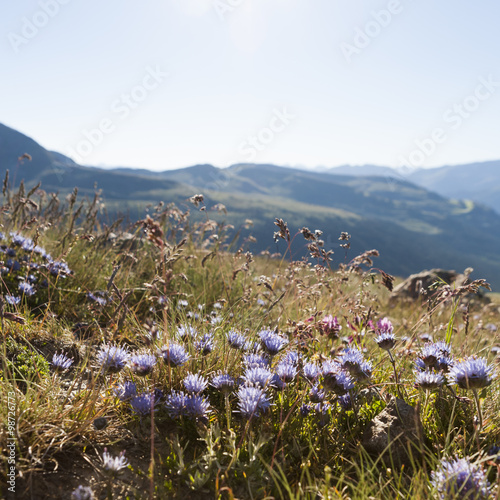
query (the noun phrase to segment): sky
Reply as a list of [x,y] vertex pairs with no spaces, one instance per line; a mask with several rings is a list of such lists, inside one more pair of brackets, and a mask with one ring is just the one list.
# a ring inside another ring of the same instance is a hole
[[500,111],[500,29],[500,3],[493,0],[380,0],[87,0],[0,0],[0,122],[30,136],[47,149],[58,151],[85,165],[134,167],[163,170],[203,163],[224,167],[236,163],[252,162],[311,168],[353,164],[371,164],[417,168],[500,159],[499,123]]

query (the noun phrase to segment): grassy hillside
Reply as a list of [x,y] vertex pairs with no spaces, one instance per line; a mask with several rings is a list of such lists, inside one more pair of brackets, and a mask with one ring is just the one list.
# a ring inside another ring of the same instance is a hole
[[[121,224],[111,218],[105,226],[97,215],[103,208],[100,201],[42,199],[36,193],[6,192],[1,202],[1,362],[0,393],[4,401],[0,413],[5,431],[0,434],[0,495],[5,498],[214,499],[340,499],[433,498],[466,485],[481,498],[496,498],[499,478],[500,406],[498,371],[499,303],[486,304],[474,295],[481,282],[455,290],[440,283],[419,301],[394,303],[386,286],[391,279],[358,260],[339,269],[326,259],[313,262],[260,256],[244,251],[229,253],[224,229],[210,221],[214,213],[204,202],[178,207],[170,203],[150,207],[148,216],[121,230]],[[361,216],[324,206],[320,215],[355,225]],[[281,231],[280,245],[288,246],[288,228],[271,225],[269,232]],[[308,204],[296,204],[287,215],[300,213],[308,219]],[[304,235],[289,238],[292,251],[304,245]],[[277,210],[286,202],[278,198],[261,209]],[[255,206],[249,196],[239,206],[243,213]],[[458,465],[461,475],[448,474],[449,463]],[[225,204],[236,203],[236,195],[226,193]],[[258,204],[270,203],[267,196],[255,195]],[[408,416],[405,420],[394,411],[395,405]],[[307,234],[309,243],[317,243],[317,236]],[[373,440],[375,426],[381,434]],[[393,440],[404,429],[404,438]]]

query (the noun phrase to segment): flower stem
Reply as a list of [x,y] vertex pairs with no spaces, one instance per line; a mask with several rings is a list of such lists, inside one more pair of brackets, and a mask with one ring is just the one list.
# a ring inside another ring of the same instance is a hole
[[392,364],[398,393],[400,399],[404,400],[404,399],[400,386],[399,378],[397,373],[395,361],[390,350],[391,349],[387,349],[391,364]]
[[483,422],[483,418],[480,404],[480,400],[477,391],[477,389],[473,389],[474,399],[475,399],[478,415],[479,423],[478,430],[480,431],[482,428]]

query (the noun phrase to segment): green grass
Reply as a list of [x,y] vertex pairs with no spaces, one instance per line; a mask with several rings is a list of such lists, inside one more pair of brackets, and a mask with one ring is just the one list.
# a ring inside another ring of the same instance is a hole
[[[430,335],[435,341],[451,337],[452,357],[483,356],[498,369],[498,359],[489,349],[498,342],[499,313],[496,295],[491,303],[471,302],[469,294],[459,294],[452,300],[430,294],[427,301],[392,302],[377,270],[343,265],[333,270],[331,263],[315,259],[292,261],[289,252],[280,259],[232,247],[221,224],[212,224],[202,211],[194,220],[186,210],[167,204],[150,209],[150,217],[130,226],[99,222],[100,201],[49,205],[47,200],[34,206],[26,203],[26,193],[6,193],[2,215],[3,249],[14,248],[20,268],[15,270],[2,253],[2,376],[0,387],[3,404],[0,415],[3,422],[15,421],[13,434],[1,433],[2,473],[8,480],[9,463],[8,438],[15,443],[16,494],[21,498],[68,498],[79,485],[90,486],[97,498],[296,498],[364,499],[369,498],[429,498],[431,475],[443,457],[468,457],[483,468],[493,486],[498,482],[498,470],[486,456],[490,447],[500,441],[500,404],[498,379],[479,393],[483,422],[481,430],[475,422],[477,411],[472,392],[456,388],[458,397],[445,387],[427,394],[415,387],[415,360],[425,342],[422,335]],[[211,405],[206,417],[171,417],[164,402],[173,391],[184,390],[183,380],[188,373],[197,373],[209,380],[220,371],[237,378],[245,375],[242,352],[229,346],[226,335],[233,329],[255,343],[264,327],[277,332],[289,342],[279,354],[271,358],[271,371],[289,351],[300,354],[298,374],[281,389],[265,388],[271,405],[262,415],[245,418],[239,413],[236,389],[225,396],[210,385],[201,396]],[[370,423],[398,393],[418,411],[424,428],[409,467],[391,463],[389,455],[369,456],[363,445],[363,436]],[[360,347],[374,369],[368,380],[355,382],[350,394],[354,405],[344,410],[334,392],[327,392],[325,412],[315,409],[309,397],[311,385],[301,374],[304,362],[334,360],[348,343]],[[198,334],[183,343],[191,359],[181,367],[172,367],[160,358],[151,373],[141,378],[128,367],[116,373],[102,373],[95,356],[103,343],[125,346],[130,352],[156,352],[165,345],[179,340],[176,336],[180,325],[190,325]],[[120,401],[114,391],[125,380],[136,382],[138,393],[161,390],[164,395],[151,414],[137,415],[128,401]],[[12,245],[11,230],[33,239],[58,261],[67,263],[72,272],[65,277],[51,273],[47,260],[37,252]],[[374,324],[385,316],[391,319],[398,340],[392,351],[394,366],[387,352],[376,345]],[[105,447],[114,457],[124,450],[129,465],[114,476],[105,473],[102,458]],[[53,354],[64,353],[75,361],[68,371],[57,374],[50,365]],[[337,317],[342,328],[336,335],[328,335],[321,320],[330,314]],[[213,335],[214,349],[203,356],[195,343],[207,332]],[[19,294],[18,283],[33,274],[34,295]],[[8,294],[22,297],[20,303],[12,306],[4,299]],[[290,247],[306,244],[301,235],[291,237]],[[106,300],[102,305],[89,298],[89,292]],[[308,415],[300,411],[303,404],[310,405]],[[347,250],[346,263],[355,257]]]

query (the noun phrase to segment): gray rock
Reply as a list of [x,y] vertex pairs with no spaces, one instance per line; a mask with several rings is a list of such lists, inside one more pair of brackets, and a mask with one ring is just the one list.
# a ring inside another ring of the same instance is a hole
[[396,398],[389,403],[385,409],[370,422],[363,436],[362,445],[369,454],[375,459],[381,457],[386,467],[400,467],[411,468],[412,464],[421,460],[421,452],[424,445],[424,437],[422,425],[417,409],[409,405],[400,399]]
[[430,286],[438,280],[442,280],[450,286],[453,282],[458,286],[464,284],[467,279],[466,275],[458,273],[452,270],[434,269],[420,272],[420,273],[411,275],[404,281],[395,287],[392,293],[391,299],[416,299],[422,295],[422,291],[427,292]]

